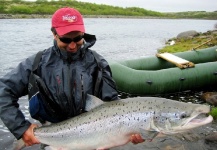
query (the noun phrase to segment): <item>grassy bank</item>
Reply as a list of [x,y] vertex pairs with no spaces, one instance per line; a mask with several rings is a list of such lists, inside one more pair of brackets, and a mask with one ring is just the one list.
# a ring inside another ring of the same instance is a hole
[[[173,53],[186,51],[196,49],[201,49],[214,46],[217,45],[217,30],[211,30],[213,31],[208,31],[203,33],[199,33],[196,35],[192,37],[192,36],[184,38],[179,38],[175,37],[170,39],[164,43],[167,45],[157,51],[161,52],[166,52]],[[170,44],[173,40],[175,44],[171,45]]]
[[49,15],[53,14],[56,10],[62,7],[68,6],[73,7],[77,9],[84,15],[111,15],[132,16],[163,16],[163,14],[159,12],[151,11],[140,8],[132,7],[129,8],[115,7],[107,5],[99,5],[90,3],[80,2],[72,0],[73,1],[52,1],[48,2],[44,1],[29,2],[21,1],[16,2],[10,1],[1,1],[0,6],[0,13],[3,14],[38,14]]
[[79,2],[74,0],[57,1],[53,1],[39,0],[35,2],[30,2],[18,0],[7,1],[5,0],[0,0],[0,14],[10,14],[11,16],[15,16],[20,17],[19,13],[20,15],[21,13],[21,18],[25,18],[25,16],[32,15],[41,17],[42,16],[46,16],[44,17],[51,15],[59,8],[67,6],[73,7],[77,9],[84,15],[107,17],[110,16],[116,16],[123,17],[130,16],[143,18],[144,17],[170,18],[175,19],[183,18],[208,19],[217,19],[217,11],[213,12],[198,11],[194,12],[190,12],[170,13],[164,13],[148,10],[142,8],[134,7],[126,7],[126,8],[107,5],[100,5],[92,3],[83,2]]

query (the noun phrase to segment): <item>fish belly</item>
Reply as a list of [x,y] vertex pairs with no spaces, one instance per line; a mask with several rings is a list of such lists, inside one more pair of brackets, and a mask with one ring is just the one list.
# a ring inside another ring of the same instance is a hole
[[54,136],[42,138],[40,136],[38,137],[39,141],[48,145],[53,145],[51,146],[61,149],[59,148],[70,150],[80,150],[101,149],[108,149],[114,147],[120,146],[125,144],[129,142],[131,134],[139,133],[139,131],[141,127],[139,122],[134,122],[131,120],[124,118],[124,119],[113,117],[113,118],[90,123],[91,124],[82,125],[78,127],[77,126],[76,132],[72,129],[65,133]]

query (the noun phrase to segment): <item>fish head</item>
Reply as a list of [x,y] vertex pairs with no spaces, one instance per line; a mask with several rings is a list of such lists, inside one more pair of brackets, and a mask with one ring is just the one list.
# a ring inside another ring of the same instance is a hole
[[180,102],[171,102],[165,107],[164,105],[164,109],[159,110],[155,115],[153,119],[153,123],[152,123],[159,132],[166,134],[172,134],[184,132],[188,130],[202,126],[212,122],[213,119],[211,115],[207,116],[208,115],[206,114],[210,112],[210,106],[206,105],[188,103]]

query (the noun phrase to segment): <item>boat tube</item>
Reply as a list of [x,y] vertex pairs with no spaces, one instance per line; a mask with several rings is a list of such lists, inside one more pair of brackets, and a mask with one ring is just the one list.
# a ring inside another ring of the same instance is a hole
[[112,75],[117,85],[119,91],[131,94],[140,95],[149,95],[169,93],[177,92],[199,88],[217,84],[217,46],[213,47],[199,50],[193,50],[184,52],[174,53],[172,54],[174,55],[191,62],[195,64],[195,66],[191,68],[181,69],[177,67],[173,64],[163,59],[156,56],[153,56],[135,59],[130,60],[114,61],[108,61],[112,71]]

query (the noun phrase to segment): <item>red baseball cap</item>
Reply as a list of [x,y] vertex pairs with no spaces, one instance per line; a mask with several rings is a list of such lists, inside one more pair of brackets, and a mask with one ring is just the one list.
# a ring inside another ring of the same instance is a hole
[[85,30],[82,15],[81,16],[80,12],[73,8],[66,7],[64,8],[59,9],[53,14],[52,19],[52,27],[55,28],[58,34],[59,35],[63,35],[73,31],[76,31],[85,32]]

